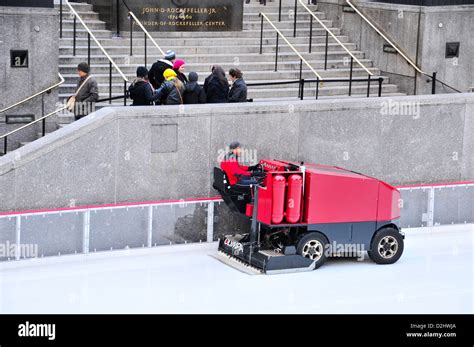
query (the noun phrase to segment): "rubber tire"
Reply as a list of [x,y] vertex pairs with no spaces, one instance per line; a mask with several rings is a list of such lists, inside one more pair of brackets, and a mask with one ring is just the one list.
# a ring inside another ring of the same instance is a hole
[[[397,229],[391,227],[383,228],[376,233],[372,241],[371,248],[368,252],[369,258],[377,264],[392,264],[399,260],[403,252],[404,248],[404,241],[402,236]],[[387,259],[382,257],[378,251],[377,247],[379,243],[382,238],[387,236],[391,236],[395,238],[398,243],[398,249],[396,254],[391,258]]]
[[297,243],[297,253],[298,255],[302,255],[302,251],[304,246],[308,241],[312,240],[316,240],[320,242],[323,246],[323,253],[320,259],[316,262],[314,270],[315,269],[316,269],[323,265],[327,258],[326,255],[326,251],[328,242],[326,237],[322,234],[318,232],[311,232],[309,233],[304,235]]

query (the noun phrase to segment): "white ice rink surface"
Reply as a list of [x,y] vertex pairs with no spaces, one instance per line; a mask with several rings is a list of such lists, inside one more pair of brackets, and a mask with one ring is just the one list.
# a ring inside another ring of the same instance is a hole
[[362,262],[352,259],[331,259],[321,268],[312,272],[264,276],[249,276],[225,265],[210,256],[217,244],[158,247],[153,249],[108,252],[85,255],[55,257],[0,264],[0,313],[7,313],[474,313],[473,295],[474,225],[464,225],[416,229],[406,229],[405,251],[401,259],[393,265],[376,265],[367,259]]

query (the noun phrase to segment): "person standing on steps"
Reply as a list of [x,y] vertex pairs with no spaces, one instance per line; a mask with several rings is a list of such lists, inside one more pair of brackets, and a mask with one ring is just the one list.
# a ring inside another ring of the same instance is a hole
[[212,74],[205,79],[204,87],[207,97],[207,103],[227,103],[228,99],[229,89],[229,84],[224,71],[220,66],[216,65],[212,67]]
[[175,52],[171,50],[167,50],[165,54],[164,58],[158,60],[154,63],[149,71],[149,80],[153,87],[156,89],[160,88],[161,84],[165,81],[163,74],[166,69],[172,69],[176,58]]
[[152,105],[158,100],[159,96],[154,90],[152,85],[148,82],[148,70],[143,66],[139,66],[136,73],[137,77],[128,88],[130,97],[133,101],[132,106],[143,106]]
[[189,83],[185,86],[184,101],[185,104],[202,104],[206,103],[206,95],[204,91],[203,87],[198,84],[198,74],[195,72],[189,72]]
[[231,68],[229,71],[229,75],[232,81],[232,86],[229,92],[228,102],[247,102],[247,86],[245,82],[242,77],[243,75],[239,69],[235,68]]
[[185,74],[185,66],[186,64],[184,60],[176,59],[173,65],[173,69],[176,73],[177,74],[177,78],[185,85],[189,82],[188,79]]
[[97,81],[90,74],[90,66],[85,62],[78,63],[77,71],[79,78],[76,89],[75,94],[71,96],[67,99],[67,109],[74,113],[75,119],[76,121],[95,111],[95,104],[99,98],[99,93]]
[[183,84],[177,77],[176,72],[172,69],[167,69],[164,73],[165,80],[162,84],[160,88],[156,91],[157,97],[160,104],[169,105],[179,105],[184,103],[183,96],[185,89]]

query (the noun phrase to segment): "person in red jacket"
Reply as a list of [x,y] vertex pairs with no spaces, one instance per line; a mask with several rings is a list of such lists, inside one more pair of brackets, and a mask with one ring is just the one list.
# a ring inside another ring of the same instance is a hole
[[235,141],[229,145],[230,152],[226,154],[220,165],[222,170],[225,172],[229,180],[230,185],[235,185],[233,184],[239,183],[239,185],[249,185],[258,183],[256,179],[252,177],[252,170],[256,169],[257,165],[253,166],[246,166],[239,164],[238,159],[241,153],[241,146],[239,142]]

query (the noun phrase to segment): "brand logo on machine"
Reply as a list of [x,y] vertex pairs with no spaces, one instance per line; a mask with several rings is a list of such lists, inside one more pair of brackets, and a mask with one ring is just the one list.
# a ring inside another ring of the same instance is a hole
[[232,248],[233,252],[233,254],[238,254],[243,252],[243,245],[240,243],[236,241],[227,238],[224,240],[224,244],[227,246]]
[[25,323],[18,326],[18,337],[46,337],[50,340],[55,340],[55,324],[41,324],[31,323],[27,321]]
[[270,165],[270,164],[266,162],[262,162],[261,164],[262,166],[267,168],[272,171],[277,171],[278,167],[274,165]]

